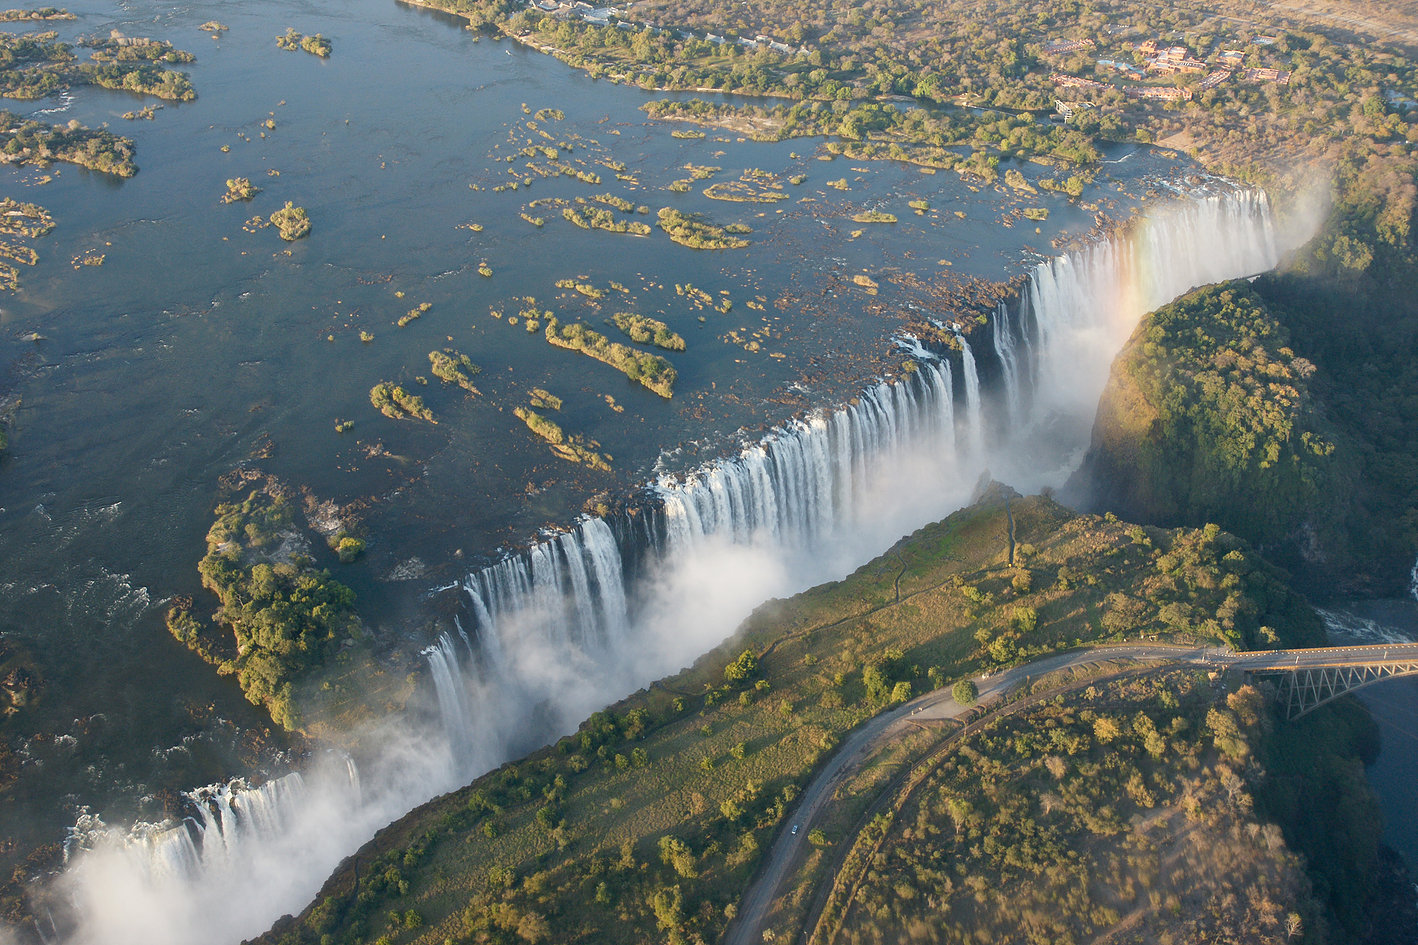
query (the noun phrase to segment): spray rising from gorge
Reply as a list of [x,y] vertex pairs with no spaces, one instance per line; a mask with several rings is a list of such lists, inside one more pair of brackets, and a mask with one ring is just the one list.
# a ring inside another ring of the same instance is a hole
[[607,518],[588,517],[464,578],[456,624],[425,652],[436,703],[423,721],[413,714],[387,720],[376,753],[355,768],[339,757],[257,788],[223,784],[192,794],[197,813],[180,822],[114,831],[92,822],[59,891],[76,926],[55,919],[53,937],[83,943],[240,941],[308,902],[330,870],[378,829],[413,806],[563,732],[609,702],[682,666],[722,641],[761,602],[843,575],[916,528],[962,506],[984,472],[1026,491],[1061,483],[1082,456],[1111,361],[1141,315],[1197,285],[1259,273],[1276,265],[1280,253],[1266,198],[1257,192],[1221,187],[1151,210],[1126,231],[1036,266],[1018,298],[999,307],[986,330],[966,333],[952,312],[934,312],[946,343],[901,339],[915,366],[878,383],[844,406],[795,419],[728,456],[691,471],[659,475],[633,510]]

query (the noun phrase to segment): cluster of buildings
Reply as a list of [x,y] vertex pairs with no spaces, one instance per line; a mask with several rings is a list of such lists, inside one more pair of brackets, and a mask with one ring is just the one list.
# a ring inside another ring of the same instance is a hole
[[[1245,58],[1244,50],[1222,49],[1214,55],[1214,65],[1193,55],[1187,47],[1180,45],[1164,46],[1157,39],[1148,39],[1132,48],[1146,60],[1143,68],[1118,60],[1098,59],[1097,65],[1123,74],[1133,79],[1142,80],[1148,75],[1206,74],[1203,79],[1191,86],[1124,86],[1121,90],[1127,97],[1139,100],[1170,101],[1189,101],[1198,93],[1215,88],[1238,74],[1241,81],[1289,85],[1291,72],[1272,68],[1242,68]],[[1112,84],[1055,72],[1050,78],[1056,87],[1081,90],[1088,93],[1101,92],[1114,88]],[[1079,51],[1093,46],[1092,40],[1067,41],[1052,38],[1042,49],[1047,54]],[[1057,110],[1067,122],[1083,107],[1092,107],[1087,103],[1067,103],[1056,101]],[[1278,41],[1275,37],[1258,37],[1251,41],[1256,45],[1271,45]]]
[[1174,46],[1158,51],[1156,41],[1150,40],[1138,47],[1138,51],[1148,55],[1147,49],[1151,50],[1145,66],[1145,72],[1158,74],[1201,73],[1207,71],[1208,66],[1204,61],[1194,58],[1184,46]]
[[1244,70],[1240,77],[1243,81],[1260,82],[1288,85],[1291,75],[1290,71],[1284,71],[1271,68],[1253,68]]
[[1105,91],[1113,87],[1109,84],[1062,73],[1055,73],[1049,77],[1054,85],[1061,88],[1075,88],[1087,91]]
[[1091,48],[1096,44],[1092,39],[1070,40],[1050,39],[1043,47],[1043,52],[1050,55],[1070,53]]

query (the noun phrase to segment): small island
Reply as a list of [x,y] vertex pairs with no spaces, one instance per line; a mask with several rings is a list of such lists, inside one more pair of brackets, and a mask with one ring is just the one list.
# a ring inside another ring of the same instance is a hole
[[421,397],[409,393],[401,386],[383,381],[370,389],[370,401],[382,414],[392,419],[420,419],[436,424],[432,411],[424,403]]
[[551,316],[545,329],[545,339],[552,345],[580,352],[615,368],[648,389],[668,399],[673,396],[673,385],[677,377],[677,372],[664,357],[647,353],[616,342],[611,342],[602,334],[579,322],[564,325]]
[[131,177],[139,170],[133,161],[134,147],[132,140],[101,129],[92,131],[73,120],[66,125],[51,125],[37,121],[23,119],[7,110],[0,110],[0,162],[44,167],[53,161],[62,161],[123,178]]
[[751,232],[749,227],[740,224],[721,226],[708,221],[703,215],[683,212],[667,207],[660,210],[658,216],[659,225],[672,241],[691,248],[713,250],[746,248],[750,242],[736,234]]
[[332,42],[320,34],[304,35],[289,27],[286,33],[276,39],[277,46],[283,49],[292,51],[302,50],[322,58],[328,58],[332,51]]
[[441,351],[431,351],[428,356],[433,374],[441,380],[462,388],[475,396],[481,396],[480,391],[473,384],[471,378],[481,372],[481,368],[455,349],[448,348]]
[[247,178],[239,177],[226,180],[226,192],[221,199],[223,203],[231,203],[239,201],[250,201],[260,190]]
[[[593,441],[588,443],[583,437],[567,435],[557,423],[529,408],[517,407],[513,413],[525,423],[530,430],[549,444],[554,453],[565,460],[605,472],[610,472],[610,457],[594,450],[599,445]],[[560,409],[560,399],[551,397],[543,391],[534,391],[533,403],[542,405],[544,409]]]
[[865,211],[854,214],[851,219],[855,222],[860,223],[894,223],[898,222],[898,218],[894,215],[890,213],[881,211],[872,210],[870,211]]
[[269,218],[270,223],[276,226],[282,239],[289,241],[293,241],[303,238],[311,232],[311,224],[304,208],[296,206],[288,200],[283,208],[272,213]]
[[[303,729],[305,722],[297,708],[296,691],[303,681],[346,643],[364,637],[352,591],[311,562],[309,545],[295,523],[295,510],[285,491],[271,485],[253,490],[242,499],[217,506],[217,518],[207,535],[207,550],[199,565],[203,585],[222,603],[211,622],[197,615],[191,599],[178,600],[168,612],[166,625],[174,637],[224,674],[235,674],[248,701],[266,708],[275,722],[291,732]],[[335,549],[342,558],[349,549]]]
[[614,212],[603,207],[587,205],[563,208],[563,218],[584,229],[598,229],[610,232],[623,233],[639,236],[648,236],[651,231],[650,226],[642,222],[622,220],[616,217]]
[[75,15],[62,8],[45,7],[32,10],[14,9],[0,11],[0,22],[8,23],[16,22],[57,21],[76,19]]
[[16,292],[19,288],[19,265],[32,266],[38,262],[38,252],[18,239],[34,239],[45,235],[53,229],[54,221],[45,209],[37,205],[19,202],[11,198],[0,198],[0,289]]

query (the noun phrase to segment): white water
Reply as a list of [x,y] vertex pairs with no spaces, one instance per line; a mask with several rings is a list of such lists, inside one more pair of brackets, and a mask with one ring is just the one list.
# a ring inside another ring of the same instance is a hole
[[1011,426],[1017,424],[1020,412],[1020,403],[1023,395],[1019,383],[1019,371],[1015,353],[1015,337],[1010,324],[1010,314],[1008,304],[1001,302],[997,308],[991,326],[995,350],[1003,371],[1003,385],[1008,411],[1008,415]]
[[232,836],[217,813],[176,831],[169,825],[100,832],[74,860],[61,890],[72,899],[82,926],[69,937],[75,943],[178,945],[240,941],[307,903],[334,866],[389,820],[525,749],[529,730],[546,739],[571,730],[592,711],[688,663],[726,638],[755,605],[842,575],[879,553],[903,534],[961,507],[985,470],[1025,491],[1060,484],[1081,456],[1111,361],[1142,314],[1197,285],[1258,273],[1279,261],[1268,208],[1260,195],[1228,191],[1152,210],[1127,234],[1042,264],[1031,273],[1011,330],[996,330],[993,339],[1007,396],[1009,422],[991,428],[973,352],[962,342],[959,364],[922,356],[911,375],[871,387],[845,408],[814,413],[684,477],[662,476],[652,485],[664,502],[663,525],[633,581],[608,523],[591,517],[465,579],[466,618],[425,651],[443,725],[423,731],[406,718],[388,720],[383,753],[354,778],[347,763],[319,765],[257,801],[248,788],[216,789],[209,803],[250,809]]

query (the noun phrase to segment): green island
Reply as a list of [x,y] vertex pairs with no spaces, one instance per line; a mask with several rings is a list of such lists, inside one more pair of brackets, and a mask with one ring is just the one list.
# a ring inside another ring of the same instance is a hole
[[580,295],[593,300],[599,300],[605,296],[605,291],[588,283],[580,282],[574,279],[558,279],[555,284],[559,288],[576,291]]
[[203,23],[199,28],[203,31],[216,35],[229,30],[228,26],[214,20]]
[[80,42],[95,49],[89,62],[79,62],[71,44],[57,41],[57,34],[51,31],[19,35],[0,33],[0,96],[26,100],[39,99],[70,86],[90,84],[109,89],[149,95],[171,101],[191,101],[197,97],[187,74],[167,70],[164,65],[193,62],[195,57],[163,41],[126,37],[116,32],[108,38],[86,38]]
[[276,38],[276,43],[279,48],[290,51],[302,50],[325,59],[330,56],[332,51],[332,42],[318,33],[311,35],[303,35],[292,28],[288,28],[284,34]]
[[896,216],[888,212],[872,210],[857,213],[853,215],[851,219],[855,222],[862,223],[895,223],[899,221]]
[[562,324],[556,317],[549,317],[545,329],[545,340],[554,346],[576,351],[609,365],[622,372],[631,380],[668,399],[673,396],[673,386],[678,374],[673,366],[663,357],[638,350],[613,341],[581,322]]
[[[234,674],[248,700],[267,709],[274,721],[288,731],[327,734],[324,722],[304,718],[300,711],[320,689],[322,711],[345,715],[350,705],[367,697],[361,686],[347,684],[352,676],[362,678],[369,672],[361,652],[365,634],[355,608],[355,593],[314,564],[310,543],[297,523],[294,499],[280,485],[270,482],[246,487],[216,508],[216,520],[207,534],[207,550],[198,567],[203,585],[220,603],[208,616],[199,616],[198,602],[180,598],[167,613],[167,627],[174,637],[225,675]],[[340,557],[352,560],[359,552],[336,538],[334,545]],[[333,677],[343,681],[324,686]]]
[[126,36],[116,30],[108,37],[86,37],[79,40],[79,45],[93,49],[92,58],[99,62],[160,62],[170,64],[189,64],[196,61],[196,57],[190,53],[176,48],[166,41]]
[[529,393],[529,400],[534,408],[558,411],[562,409],[563,403],[562,399],[541,388],[533,388]]
[[296,206],[291,201],[287,201],[283,208],[277,210],[270,214],[269,222],[277,227],[280,237],[287,241],[293,241],[306,237],[310,233],[312,225],[304,208]]
[[[532,409],[518,406],[512,411],[532,432],[549,444],[553,453],[566,460],[593,469],[607,472],[611,470],[609,455],[598,452],[600,444],[577,435],[567,435],[561,426],[554,421]],[[533,405],[549,410],[559,410],[561,405],[560,399],[549,395],[544,391],[537,390],[532,393]]]
[[701,214],[684,212],[666,207],[658,212],[658,224],[673,242],[692,248],[714,250],[746,248],[750,243],[737,234],[752,232],[747,226],[739,224],[721,226],[711,222]]
[[395,419],[420,419],[436,424],[433,413],[425,404],[421,397],[410,393],[401,386],[387,382],[382,382],[373,386],[370,391],[370,403],[388,418]]
[[432,351],[428,354],[431,372],[442,381],[455,385],[476,396],[481,396],[480,390],[472,383],[472,378],[481,372],[481,368],[464,355],[454,349],[449,348],[441,351]]
[[591,199],[597,202],[621,211],[625,213],[635,212],[636,206],[632,201],[614,194],[604,193],[605,194],[594,195]]
[[[972,691],[950,681],[1078,645],[1142,638],[1259,648],[1317,643],[1324,635],[1316,615],[1248,545],[1217,528],[1160,530],[1070,511],[1044,497],[1018,498],[995,486],[978,504],[918,531],[845,579],[760,608],[729,641],[686,670],[593,715],[577,733],[420,808],[388,828],[334,874],[309,909],[257,940],[263,945],[374,941],[414,945],[462,942],[645,943],[719,941],[739,911],[741,898],[816,767],[861,723],[928,690]],[[911,726],[845,777],[830,816],[808,836],[810,851],[762,940],[787,942],[828,928],[824,942],[898,942],[929,930],[940,941],[979,942],[1027,926],[1038,934],[1019,941],[1081,942],[1114,932],[1146,930],[1138,942],[1255,941],[1255,929],[1283,938],[1305,929],[1361,934],[1379,873],[1377,820],[1363,800],[1362,757],[1373,736],[1351,705],[1287,724],[1253,687],[1192,668],[1105,661],[1032,680],[1009,703],[971,725]],[[1303,872],[1326,847],[1335,852],[1311,875]],[[812,889],[830,893],[815,910]]]
[[640,344],[651,344],[664,350],[677,351],[684,351],[686,347],[685,338],[670,330],[664,322],[641,314],[625,312],[620,312],[613,315],[613,324],[632,340]]
[[62,8],[44,7],[35,9],[11,9],[0,11],[0,22],[8,23],[19,22],[76,20],[75,15]]
[[92,131],[73,121],[66,125],[51,125],[38,121],[22,119],[7,110],[0,110],[0,162],[15,164],[31,164],[42,168],[54,161],[62,161],[123,178],[132,177],[136,172],[133,141],[102,129]]
[[226,180],[226,191],[221,198],[222,203],[231,203],[239,201],[248,201],[254,198],[256,194],[260,192],[260,188],[256,187],[248,178],[239,177]]
[[402,316],[398,318],[395,324],[401,328],[406,327],[414,321],[418,319],[432,308],[432,303],[428,302],[423,302],[409,310]]
[[581,203],[576,206],[565,207],[562,211],[563,217],[582,229],[598,229],[618,233],[626,233],[637,236],[648,236],[651,232],[651,226],[639,221],[619,219],[611,209]]
[[19,291],[19,265],[34,266],[39,258],[37,251],[22,240],[32,240],[47,235],[55,226],[51,215],[43,207],[6,197],[0,199],[0,290]]
[[720,181],[712,184],[704,190],[704,195],[713,199],[735,202],[770,203],[788,199],[789,195],[785,192],[783,184],[775,174],[757,169],[749,169],[744,172],[739,179],[731,181]]

